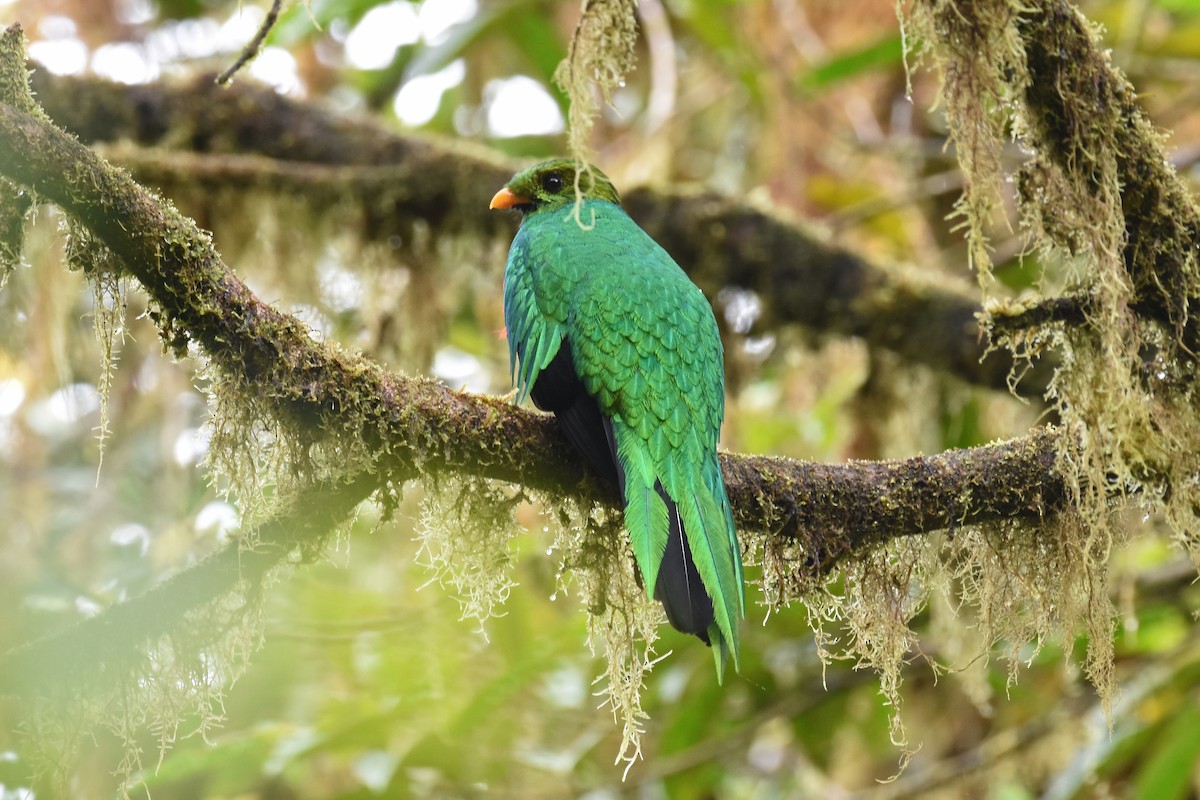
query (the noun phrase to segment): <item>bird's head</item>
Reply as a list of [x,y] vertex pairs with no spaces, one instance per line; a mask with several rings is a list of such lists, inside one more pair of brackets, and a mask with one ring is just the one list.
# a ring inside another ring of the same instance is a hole
[[541,163],[518,173],[492,198],[490,209],[515,209],[526,215],[534,212],[564,208],[579,199],[607,201],[619,205],[619,197],[612,183],[599,169],[573,160],[559,159]]

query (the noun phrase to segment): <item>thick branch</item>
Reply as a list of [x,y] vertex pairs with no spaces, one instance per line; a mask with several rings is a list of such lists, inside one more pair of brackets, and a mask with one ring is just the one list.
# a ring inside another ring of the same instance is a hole
[[893,538],[978,523],[1005,520],[1039,521],[1066,506],[1065,486],[1056,465],[1062,431],[1045,427],[1026,437],[995,444],[896,461],[855,462],[839,465],[799,462],[782,458],[722,455],[722,465],[739,526],[767,530],[772,535],[798,540],[807,556],[807,567],[824,573],[842,559]]
[[[192,223],[54,126],[0,104],[0,175],[60,205],[120,257],[156,303],[155,317],[167,341],[181,354],[189,342],[198,343],[226,376],[246,382],[281,415],[329,436],[357,436],[379,454],[374,473],[351,478],[355,491],[317,487],[312,502],[328,497],[331,505],[287,514],[258,532],[265,549],[260,569],[266,569],[307,536],[322,536],[325,528],[372,486],[437,470],[493,478],[613,507],[614,499],[587,480],[577,458],[548,416],[522,410],[500,399],[455,392],[433,381],[388,374],[368,361],[313,341],[299,323],[258,300],[223,264],[208,239]],[[800,544],[808,559],[796,569],[825,570],[845,556],[893,537],[988,520],[1021,518],[1035,521],[1063,506],[1064,489],[1055,465],[1058,431],[1048,429],[1014,442],[895,462],[818,465],[777,458],[721,456],[739,527]],[[235,583],[245,561],[235,546],[147,595],[90,620],[64,636],[77,642],[132,622],[138,638],[112,646],[131,648]],[[68,639],[57,637],[0,658],[0,678],[59,659]]]
[[[139,143],[227,156],[181,162],[176,155],[140,158],[134,166],[139,178],[159,185],[207,183],[305,190],[291,195],[320,203],[351,196],[368,211],[367,230],[386,239],[397,225],[419,218],[450,234],[463,230],[493,233],[504,221],[487,212],[487,198],[514,172],[514,166],[428,141],[397,136],[371,120],[348,120],[309,104],[289,100],[263,88],[242,84],[219,91],[207,77],[176,85],[122,86],[92,79],[63,78],[38,74],[34,85],[52,118],[90,143],[131,137]],[[858,336],[914,362],[945,371],[972,383],[1004,390],[1013,359],[999,350],[983,359],[986,348],[976,318],[978,299],[969,289],[917,283],[832,245],[797,224],[747,204],[713,194],[640,189],[624,198],[631,214],[707,290],[733,285],[755,290],[764,304],[764,325],[796,323],[822,333]],[[1047,385],[1054,365],[1046,361],[1025,372],[1018,390],[1039,397]],[[274,161],[227,159],[232,154],[267,156]],[[356,176],[344,167],[366,167]]]

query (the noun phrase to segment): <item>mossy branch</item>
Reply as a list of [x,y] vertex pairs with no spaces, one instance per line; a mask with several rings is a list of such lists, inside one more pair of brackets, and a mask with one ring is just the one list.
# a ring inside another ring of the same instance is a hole
[[[516,224],[488,210],[487,198],[515,172],[515,165],[432,141],[399,136],[370,120],[347,120],[311,103],[290,100],[264,88],[242,83],[219,91],[206,76],[187,83],[126,86],[93,79],[59,77],[37,73],[33,85],[54,120],[90,143],[127,139],[166,150],[123,151],[120,156],[140,180],[161,187],[270,189],[306,201],[317,209],[350,199],[364,209],[363,232],[382,241],[417,218],[450,235],[465,231],[491,235]],[[963,287],[918,282],[834,245],[800,224],[736,199],[715,194],[647,189],[625,192],[624,202],[633,217],[707,290],[733,285],[756,291],[764,306],[761,328],[794,323],[817,332],[857,336],[907,359],[982,386],[1006,390],[1013,360],[1007,352],[989,352],[977,319],[980,309],[975,293]],[[1017,391],[1032,398],[1042,396],[1055,366],[1048,356],[1023,372]]]
[[[1124,227],[1123,261],[1135,293],[1131,305],[1138,314],[1162,323],[1174,331],[1188,353],[1200,353],[1200,329],[1195,315],[1189,313],[1199,298],[1187,290],[1196,285],[1196,253],[1200,251],[1200,215],[1194,198],[1170,163],[1160,135],[1139,107],[1133,87],[1111,64],[1108,53],[1098,48],[1087,22],[1072,5],[1062,0],[1045,0],[1017,18],[1017,27],[1023,37],[1029,79],[1025,85],[1024,100],[1043,158],[1086,190],[1099,172],[1093,165],[1101,153],[1115,153]],[[1040,182],[1037,173],[1022,175],[1022,193],[1035,192]],[[1112,119],[1108,125],[1095,124],[1097,114]]]
[[[379,454],[368,471],[309,493],[320,513],[298,505],[260,527],[250,569],[238,543],[138,599],[126,602],[64,633],[0,657],[0,678],[20,671],[34,682],[65,677],[50,667],[70,643],[112,638],[104,651],[115,664],[121,649],[129,659],[140,643],[244,577],[267,568],[310,537],[319,537],[373,488],[428,472],[448,472],[493,478],[614,508],[616,499],[590,481],[550,417],[515,407],[503,399],[455,392],[433,381],[390,374],[363,358],[313,340],[302,325],[256,298],[225,266],[206,235],[170,206],[52,125],[0,103],[0,175],[57,204],[110,248],[149,294],[163,339],[180,355],[197,343],[222,373],[248,383],[275,413],[326,437],[354,437]],[[1062,507],[1065,490],[1055,462],[1062,432],[1048,428],[1012,442],[895,462],[861,462],[835,466],[723,453],[722,461],[739,527],[799,547],[806,557],[794,569],[811,574],[890,538],[990,520],[1015,519],[1037,521]],[[32,692],[34,684],[5,680],[4,691]]]

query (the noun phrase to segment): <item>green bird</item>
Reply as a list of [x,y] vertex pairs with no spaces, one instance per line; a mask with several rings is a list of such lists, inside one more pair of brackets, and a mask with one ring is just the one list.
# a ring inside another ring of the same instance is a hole
[[625,523],[644,584],[663,605],[671,625],[712,645],[719,679],[723,680],[727,654],[739,668],[738,620],[744,615],[743,575],[740,550],[716,449],[724,413],[723,351],[715,318],[706,298],[668,254],[627,215],[611,182],[598,169],[568,160],[552,160],[518,173],[492,198],[491,209],[517,209],[524,218],[509,252],[504,281],[504,313],[517,403],[529,396],[540,409],[554,413],[565,433],[597,473],[618,487],[625,502]]

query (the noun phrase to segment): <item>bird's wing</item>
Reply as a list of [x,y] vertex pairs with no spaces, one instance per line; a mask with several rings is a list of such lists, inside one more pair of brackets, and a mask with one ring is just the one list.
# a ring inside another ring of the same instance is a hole
[[504,315],[510,354],[510,371],[518,391],[517,402],[521,402],[529,395],[539,375],[557,355],[564,340],[567,296],[561,292],[559,297],[553,297],[556,282],[552,278],[552,273],[570,266],[561,264],[555,257],[559,250],[554,241],[558,238],[552,227],[542,232],[537,217],[531,217],[522,225],[510,248],[504,283]]

